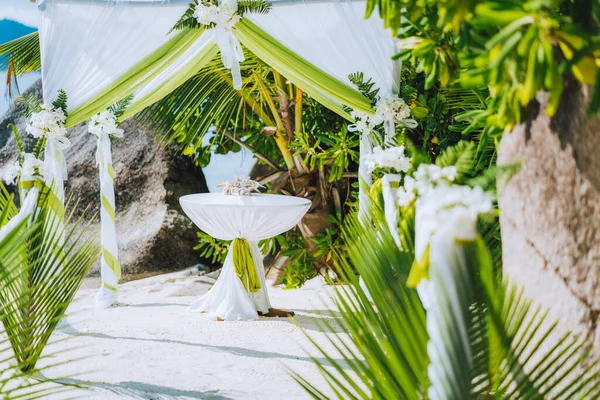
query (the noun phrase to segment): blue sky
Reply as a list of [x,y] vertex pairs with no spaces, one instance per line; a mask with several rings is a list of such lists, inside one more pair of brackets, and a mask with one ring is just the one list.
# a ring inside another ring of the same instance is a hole
[[28,0],[0,0],[0,20],[5,19],[11,19],[29,26],[37,27],[38,21],[38,16],[35,3],[32,3]]

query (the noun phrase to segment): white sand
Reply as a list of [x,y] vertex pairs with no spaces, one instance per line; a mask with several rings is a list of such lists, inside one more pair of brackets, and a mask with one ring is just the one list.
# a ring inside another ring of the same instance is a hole
[[[70,382],[95,382],[84,389],[69,394],[81,394],[94,399],[132,398],[143,399],[299,399],[309,397],[289,374],[288,368],[298,373],[328,393],[326,383],[306,353],[319,357],[300,328],[290,319],[262,318],[258,321],[230,322],[209,321],[199,314],[187,312],[187,305],[200,295],[206,292],[214,281],[213,277],[190,275],[189,271],[153,277],[128,283],[122,286],[122,301],[130,306],[99,311],[93,308],[95,289],[87,288],[81,290],[69,311],[71,325],[88,333],[76,336],[55,333],[53,339],[69,339],[49,346],[47,353],[75,346],[83,348],[45,360],[42,364],[82,357],[86,359],[50,369],[46,374],[52,377],[77,375]],[[317,277],[299,290],[286,290],[268,287],[273,307],[297,311],[296,321],[327,348],[326,335],[338,335],[340,331],[324,333],[319,332],[311,318],[328,318],[337,325],[327,310],[332,307],[330,296],[334,289],[323,285]]]

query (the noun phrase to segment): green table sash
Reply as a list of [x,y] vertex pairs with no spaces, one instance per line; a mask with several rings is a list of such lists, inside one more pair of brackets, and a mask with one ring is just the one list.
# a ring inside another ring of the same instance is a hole
[[244,239],[238,238],[233,241],[233,256],[234,270],[242,282],[246,290],[246,291],[255,292],[261,289],[261,284],[256,271],[256,267],[252,257],[249,243]]

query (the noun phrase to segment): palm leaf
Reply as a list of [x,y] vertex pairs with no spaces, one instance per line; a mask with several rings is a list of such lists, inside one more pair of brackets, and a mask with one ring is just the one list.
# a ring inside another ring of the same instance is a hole
[[[412,261],[412,254],[398,250],[381,216],[373,226],[364,226],[355,219],[347,226],[345,234],[348,240],[351,264],[343,263],[340,273],[347,284],[338,288],[335,301],[341,315],[341,324],[348,332],[351,339],[329,338],[329,343],[338,350],[332,354],[315,344],[319,350],[333,366],[335,373],[315,359],[316,363],[326,378],[331,388],[339,399],[388,399],[393,398],[420,399],[427,388],[426,368],[427,364],[425,314],[415,290],[407,288],[405,284]],[[318,389],[298,375],[293,376],[315,398],[327,398]],[[340,365],[331,361],[341,356],[354,374],[350,377]],[[365,284],[364,289],[359,283],[355,272],[359,272]]]
[[202,139],[213,126],[217,126],[217,131],[230,131],[235,132],[244,128],[246,122],[253,118],[258,118],[268,125],[273,126],[274,122],[270,113],[269,102],[277,94],[272,84],[265,83],[267,75],[272,71],[256,57],[246,51],[246,61],[242,62],[241,69],[243,80],[243,88],[237,92],[233,87],[229,70],[224,67],[218,55],[193,77],[172,93],[138,115],[137,120],[144,124],[152,127],[156,132],[160,132],[160,139],[167,143],[173,141],[179,142],[181,148],[198,149],[202,144]]
[[[33,371],[51,335],[67,308],[98,254],[98,249],[92,239],[82,240],[81,234],[75,236],[75,228],[67,233],[63,232],[61,219],[49,208],[49,188],[40,197],[37,210],[33,213],[30,224],[38,229],[24,230],[19,234],[26,240],[21,241],[19,251],[14,251],[12,257],[0,260],[0,306],[4,309],[0,317],[9,340],[19,367],[24,372]],[[6,189],[0,192],[0,206],[4,206],[7,213],[16,210],[13,202],[6,198]]]
[[[457,318],[466,321],[467,335],[452,332],[434,345],[448,358],[431,360],[435,365],[428,365],[428,332],[425,326],[425,312],[414,290],[405,288],[406,276],[412,260],[412,250],[401,251],[396,247],[381,214],[378,206],[373,209],[373,224],[362,225],[355,220],[345,228],[351,264],[342,265],[341,275],[347,284],[337,289],[335,304],[341,314],[341,323],[351,339],[329,337],[328,342],[335,350],[325,350],[325,346],[312,342],[323,357],[312,359],[326,379],[334,397],[341,399],[416,399],[431,398],[430,383],[448,378],[435,398],[456,399],[472,398],[509,399],[586,399],[600,396],[598,364],[590,361],[583,340],[570,334],[563,335],[556,341],[557,323],[549,320],[546,313],[526,298],[521,290],[502,279],[482,239],[463,247],[464,262],[473,268],[471,277],[462,276],[462,282],[470,281],[471,295],[457,297],[468,299],[470,303],[438,308],[440,321],[451,321]],[[313,399],[327,399],[328,395],[297,374],[291,374]],[[401,222],[403,234],[410,233],[411,209]],[[366,285],[361,288],[355,272],[360,274]],[[345,365],[350,367],[352,375],[344,370]],[[411,242],[403,240],[403,246]]]

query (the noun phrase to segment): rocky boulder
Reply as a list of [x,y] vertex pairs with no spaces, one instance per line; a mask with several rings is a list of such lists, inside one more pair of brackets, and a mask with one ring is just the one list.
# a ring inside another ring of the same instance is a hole
[[[183,195],[208,191],[203,173],[189,158],[176,156],[174,147],[157,144],[154,133],[130,120],[121,125],[125,132],[125,139],[113,141],[113,163],[115,172],[116,214],[119,249],[119,255],[125,279],[131,279],[138,276],[186,268],[198,263],[199,257],[192,247],[197,243],[196,228],[181,210],[178,200]],[[96,141],[94,136],[87,132],[87,126],[83,124],[69,129],[69,135],[72,145],[66,152],[69,176],[66,187],[66,196],[78,203],[75,215],[80,216],[87,207],[84,218],[95,216],[90,229],[99,231],[99,177],[95,162]],[[15,141],[7,125],[14,123],[23,133],[25,125],[21,107],[13,106],[0,121],[0,175],[6,167],[16,159]],[[42,84],[38,83],[29,90],[40,96]],[[99,261],[90,274],[98,274]]]

